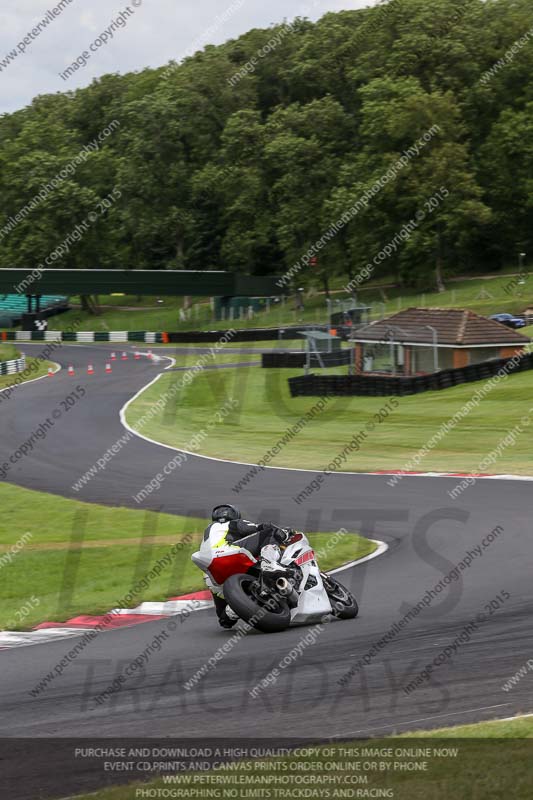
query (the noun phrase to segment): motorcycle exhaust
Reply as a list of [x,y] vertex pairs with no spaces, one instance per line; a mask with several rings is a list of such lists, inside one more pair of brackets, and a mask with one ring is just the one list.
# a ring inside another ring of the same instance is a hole
[[299,599],[298,595],[291,583],[284,577],[279,577],[276,581],[276,587],[279,592],[287,601],[290,608],[294,608],[298,605]]

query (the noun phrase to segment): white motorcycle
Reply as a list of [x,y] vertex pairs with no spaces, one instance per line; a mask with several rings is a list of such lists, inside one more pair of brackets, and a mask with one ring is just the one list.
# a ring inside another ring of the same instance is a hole
[[202,549],[192,555],[192,560],[206,575],[206,582],[210,590],[216,594],[222,595],[230,607],[241,619],[263,632],[280,632],[291,626],[316,623],[328,615],[341,619],[354,619],[358,613],[358,605],[354,596],[332,577],[320,571],[311,545],[303,533],[293,532],[286,544],[281,546],[270,544],[263,547],[258,559],[243,546],[225,545],[212,551]]

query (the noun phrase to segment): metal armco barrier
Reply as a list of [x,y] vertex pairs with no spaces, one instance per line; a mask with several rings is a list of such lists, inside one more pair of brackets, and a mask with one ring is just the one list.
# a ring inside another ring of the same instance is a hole
[[24,371],[26,367],[26,359],[24,354],[18,359],[2,362],[0,362],[0,375],[8,375],[18,373]]
[[[290,396],[406,396],[428,391],[442,390],[461,384],[489,379],[494,376],[510,363],[513,359],[498,359],[455,369],[443,370],[433,374],[405,377],[362,375],[349,376],[313,375],[289,378]],[[533,354],[523,356],[519,362],[509,367],[506,371],[510,374],[533,369]]]

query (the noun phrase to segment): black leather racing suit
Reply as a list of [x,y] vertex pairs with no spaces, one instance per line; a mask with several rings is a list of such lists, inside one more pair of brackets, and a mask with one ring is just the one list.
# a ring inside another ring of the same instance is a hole
[[286,536],[285,531],[270,523],[263,523],[258,525],[246,520],[240,520],[230,521],[227,539],[229,543],[238,545],[244,547],[256,557],[258,557],[261,550],[265,545],[275,543],[279,544],[286,540]]

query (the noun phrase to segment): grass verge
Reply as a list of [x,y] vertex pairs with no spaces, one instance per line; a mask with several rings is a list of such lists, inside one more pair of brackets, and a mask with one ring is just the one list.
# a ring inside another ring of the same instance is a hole
[[[133,599],[132,606],[144,601],[161,600],[174,595],[204,588],[201,574],[189,559],[197,548],[207,521],[202,519],[88,504],[5,484],[0,484],[0,574],[0,629],[26,629],[43,620],[63,621],[80,614],[107,613],[170,549],[171,545],[181,540],[184,544],[178,558]],[[332,547],[328,547],[330,533],[316,533],[309,535],[323,569],[329,569],[368,554],[376,548],[372,542],[354,534],[343,537]],[[33,596],[39,602],[25,614],[21,611]]]
[[[388,398],[366,397],[332,397],[325,408],[270,460],[269,465],[323,470],[345,449],[352,437],[359,434],[359,446],[343,458],[339,469],[351,471],[394,470],[398,469],[533,474],[533,458],[528,427],[516,436],[513,444],[501,445],[505,438],[533,408],[533,370],[505,378],[482,399],[478,406],[442,437],[415,466],[407,463],[430,441],[442,424],[448,422],[484,384],[480,382],[466,384],[441,391],[394,399],[394,408]],[[213,411],[232,396],[239,401],[239,406],[211,430],[200,449],[201,454],[255,464],[278,443],[287,429],[299,421],[317,403],[318,398],[290,398],[287,378],[302,374],[301,370],[267,370],[252,367],[199,373],[190,384],[179,390],[143,428],[143,433],[158,441],[181,448],[212,419]],[[167,373],[148,389],[128,408],[127,419],[132,426],[173,385],[181,386],[179,375]],[[482,465],[489,453],[496,453],[493,463]],[[309,481],[302,474],[302,488]]]
[[[54,366],[53,362],[26,356],[26,368],[24,373],[0,376],[0,389],[4,389],[25,383],[47,375],[48,369]],[[22,380],[17,380],[22,376]]]
[[[308,756],[261,760],[239,762],[238,769],[195,773],[176,773],[169,776],[172,781],[162,779],[104,790],[82,797],[78,800],[137,800],[142,797],[185,797],[192,787],[197,793],[188,796],[245,798],[256,797],[303,797],[313,800],[325,798],[393,797],[397,800],[441,800],[475,798],[486,800],[530,800],[533,769],[531,762],[531,743],[527,740],[533,736],[533,720],[528,717],[508,722],[484,723],[425,732],[418,732],[386,739],[359,740],[325,747],[312,746]],[[363,755],[363,748],[367,748],[380,755]],[[286,776],[284,784],[279,782],[279,775]],[[321,784],[312,782],[320,777],[324,780]],[[218,790],[220,794],[207,794]]]
[[14,344],[10,343],[4,343],[0,345],[0,362],[12,360],[16,359],[20,357],[20,352]]

